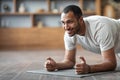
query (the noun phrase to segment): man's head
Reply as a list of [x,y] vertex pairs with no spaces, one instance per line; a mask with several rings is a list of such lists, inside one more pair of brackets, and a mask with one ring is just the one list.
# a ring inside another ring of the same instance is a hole
[[61,21],[63,26],[65,30],[69,35],[70,36],[72,36],[79,33],[80,32],[81,22],[83,22],[82,13],[81,9],[77,6],[73,5],[68,5],[70,6],[65,7],[61,15]]
[[78,18],[82,16],[82,11],[81,10],[78,6],[74,5],[70,5],[66,7],[65,7],[63,11],[62,12],[66,14],[71,11],[71,13],[72,11],[77,18]]

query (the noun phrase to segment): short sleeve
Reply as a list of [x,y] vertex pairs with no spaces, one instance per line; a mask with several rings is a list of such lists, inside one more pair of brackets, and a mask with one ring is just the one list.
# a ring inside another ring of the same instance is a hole
[[76,37],[74,36],[71,37],[67,35],[67,32],[64,36],[64,41],[65,49],[68,50],[72,50],[76,48]]
[[114,48],[114,40],[111,28],[110,29],[109,25],[105,25],[104,23],[103,27],[100,27],[102,28],[98,31],[97,35],[98,33],[97,38],[98,36],[97,41],[99,44],[101,51],[104,51],[112,48],[113,46]]

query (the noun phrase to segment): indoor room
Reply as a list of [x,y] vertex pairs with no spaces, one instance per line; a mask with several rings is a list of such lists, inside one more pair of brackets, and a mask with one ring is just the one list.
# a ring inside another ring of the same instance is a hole
[[120,80],[120,22],[120,0],[0,0],[0,80]]

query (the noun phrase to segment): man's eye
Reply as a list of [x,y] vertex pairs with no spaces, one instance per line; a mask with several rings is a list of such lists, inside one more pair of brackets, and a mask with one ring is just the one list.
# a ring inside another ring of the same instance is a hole
[[73,23],[73,21],[69,21],[66,23]]
[[62,22],[61,20],[61,24],[64,24],[63,20]]
[[61,24],[66,24],[63,22],[61,22]]

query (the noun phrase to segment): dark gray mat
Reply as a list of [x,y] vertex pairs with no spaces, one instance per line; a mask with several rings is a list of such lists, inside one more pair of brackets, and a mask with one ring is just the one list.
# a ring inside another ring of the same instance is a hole
[[85,74],[81,74],[79,75],[75,74],[75,69],[73,69],[61,70],[57,71],[49,72],[44,69],[40,69],[42,70],[31,70],[26,72],[35,73],[47,75],[54,75],[59,76],[70,77],[74,77],[78,78],[91,76],[98,75],[107,74],[111,74],[111,72],[113,73],[118,72],[120,71],[114,71],[104,72],[93,73]]

